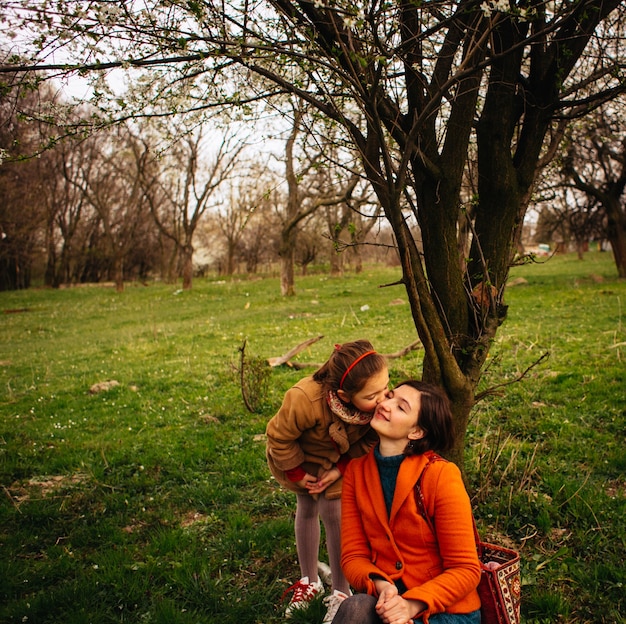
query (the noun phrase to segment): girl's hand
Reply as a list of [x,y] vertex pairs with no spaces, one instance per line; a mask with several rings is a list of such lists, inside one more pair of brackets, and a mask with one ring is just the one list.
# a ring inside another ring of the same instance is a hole
[[306,473],[304,477],[300,480],[294,483],[299,487],[305,489],[310,489],[311,486],[317,483],[318,478],[312,474]]
[[310,483],[305,486],[310,494],[320,494],[341,477],[341,473],[338,468],[334,467],[321,473],[318,479],[314,483]]

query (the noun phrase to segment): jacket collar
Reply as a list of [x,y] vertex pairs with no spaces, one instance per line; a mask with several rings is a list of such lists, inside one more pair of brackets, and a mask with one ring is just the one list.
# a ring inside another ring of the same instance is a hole
[[386,508],[376,461],[373,448],[368,455],[364,468],[364,474],[368,488],[368,494],[371,499],[375,513],[383,526],[387,525],[392,526],[398,511],[408,497],[413,495],[413,490],[423,470],[431,458],[429,454],[407,456],[400,466],[393,499],[390,517],[387,518]]

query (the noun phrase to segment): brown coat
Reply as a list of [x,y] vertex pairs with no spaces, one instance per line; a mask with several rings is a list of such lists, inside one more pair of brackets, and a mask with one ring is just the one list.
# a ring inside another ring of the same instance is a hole
[[[267,459],[270,470],[279,483],[288,489],[300,494],[307,494],[307,490],[299,487],[288,479],[284,472],[302,466],[306,472],[316,475],[335,466],[341,456],[346,455],[351,458],[364,455],[377,439],[369,425],[353,425],[345,423],[330,411],[322,386],[310,376],[301,380],[286,392],[280,409],[267,425]],[[324,490],[324,495],[329,499],[335,499],[341,496],[343,477]]]

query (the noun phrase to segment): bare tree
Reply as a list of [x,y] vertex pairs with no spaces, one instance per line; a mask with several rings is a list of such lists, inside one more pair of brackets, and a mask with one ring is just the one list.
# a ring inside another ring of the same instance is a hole
[[236,138],[228,133],[217,135],[217,148],[207,157],[207,140],[200,124],[193,129],[182,131],[182,138],[171,145],[164,154],[160,155],[161,168],[147,167],[145,161],[157,158],[146,141],[136,141],[135,155],[137,163],[143,163],[140,168],[142,188],[153,216],[161,232],[175,244],[182,267],[183,289],[192,289],[193,273],[194,236],[201,220],[216,198],[217,191],[233,173],[245,143],[241,138]]
[[[352,174],[349,179],[335,178],[340,181],[339,188],[329,183],[328,176],[319,176],[319,167],[326,163],[324,149],[325,144],[316,142],[311,150],[306,140],[313,135],[305,120],[307,114],[306,107],[302,102],[293,106],[292,126],[285,145],[285,176],[287,184],[287,197],[281,220],[279,255],[281,259],[281,295],[286,296],[293,296],[295,292],[294,270],[297,238],[299,225],[323,206],[332,206],[348,201],[358,181],[358,176]],[[299,155],[295,152],[299,144]]]
[[619,277],[626,278],[626,200],[624,193],[626,186],[626,127],[623,120],[623,102],[620,100],[596,111],[582,122],[571,126],[568,131],[567,152],[562,161],[562,172],[566,179],[566,187],[572,192],[579,195],[585,206],[585,211],[577,211],[571,216],[587,226],[592,218],[597,224],[599,208],[604,219],[606,237],[610,243]]
[[[41,199],[41,191],[56,183],[49,164],[52,158],[51,154],[43,154],[40,159],[33,157],[42,153],[45,146],[49,144],[54,131],[50,126],[39,123],[33,114],[54,105],[55,95],[51,89],[45,86],[39,90],[23,84],[19,75],[7,74],[0,95],[0,290],[10,290],[28,288],[31,282],[32,268],[41,255],[40,250],[45,244],[45,234],[50,217],[46,213],[46,208]],[[11,94],[10,85],[14,85],[15,89]]]
[[115,133],[109,133],[107,144],[91,142],[91,153],[81,162],[81,175],[72,182],[79,187],[85,198],[96,212],[101,226],[107,254],[112,263],[114,281],[118,292],[124,289],[124,262],[137,241],[136,234],[148,215],[148,205],[141,186],[141,173],[135,165],[132,150],[132,136],[125,127],[120,126]]
[[46,207],[47,217],[46,238],[47,260],[46,272],[44,281],[47,286],[57,287],[63,283],[70,283],[76,275],[72,270],[72,264],[77,262],[76,254],[81,252],[83,247],[79,239],[81,222],[84,217],[87,202],[78,178],[82,174],[84,161],[93,152],[89,146],[101,138],[96,135],[86,140],[68,139],[58,143],[53,150],[49,151],[44,167],[49,175],[46,183],[41,186],[41,197]]
[[[260,186],[264,177],[262,172],[262,168],[251,163],[245,166],[246,177],[237,179],[237,185],[231,183],[228,194],[225,201],[215,209],[214,220],[222,235],[226,247],[224,272],[228,275],[232,275],[235,271],[235,264],[238,254],[241,250],[246,231],[259,207],[263,203],[265,194]],[[249,262],[253,257],[249,256]],[[264,240],[261,235],[260,240]]]
[[556,187],[543,189],[541,196],[535,201],[535,210],[539,210],[535,230],[535,238],[538,243],[556,244],[555,251],[566,251],[568,242],[574,240],[579,259],[583,259],[584,253],[588,248],[588,241],[605,239],[605,221],[601,206],[595,201],[590,202],[587,198],[582,195],[573,194],[567,187],[557,185]]

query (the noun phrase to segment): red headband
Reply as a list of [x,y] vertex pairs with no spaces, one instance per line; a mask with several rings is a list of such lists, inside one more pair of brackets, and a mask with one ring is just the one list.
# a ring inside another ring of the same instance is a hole
[[354,360],[348,367],[344,373],[342,377],[339,385],[339,389],[342,389],[343,384],[347,376],[354,367],[359,362],[366,357],[377,352],[373,350],[371,350],[364,353]]

